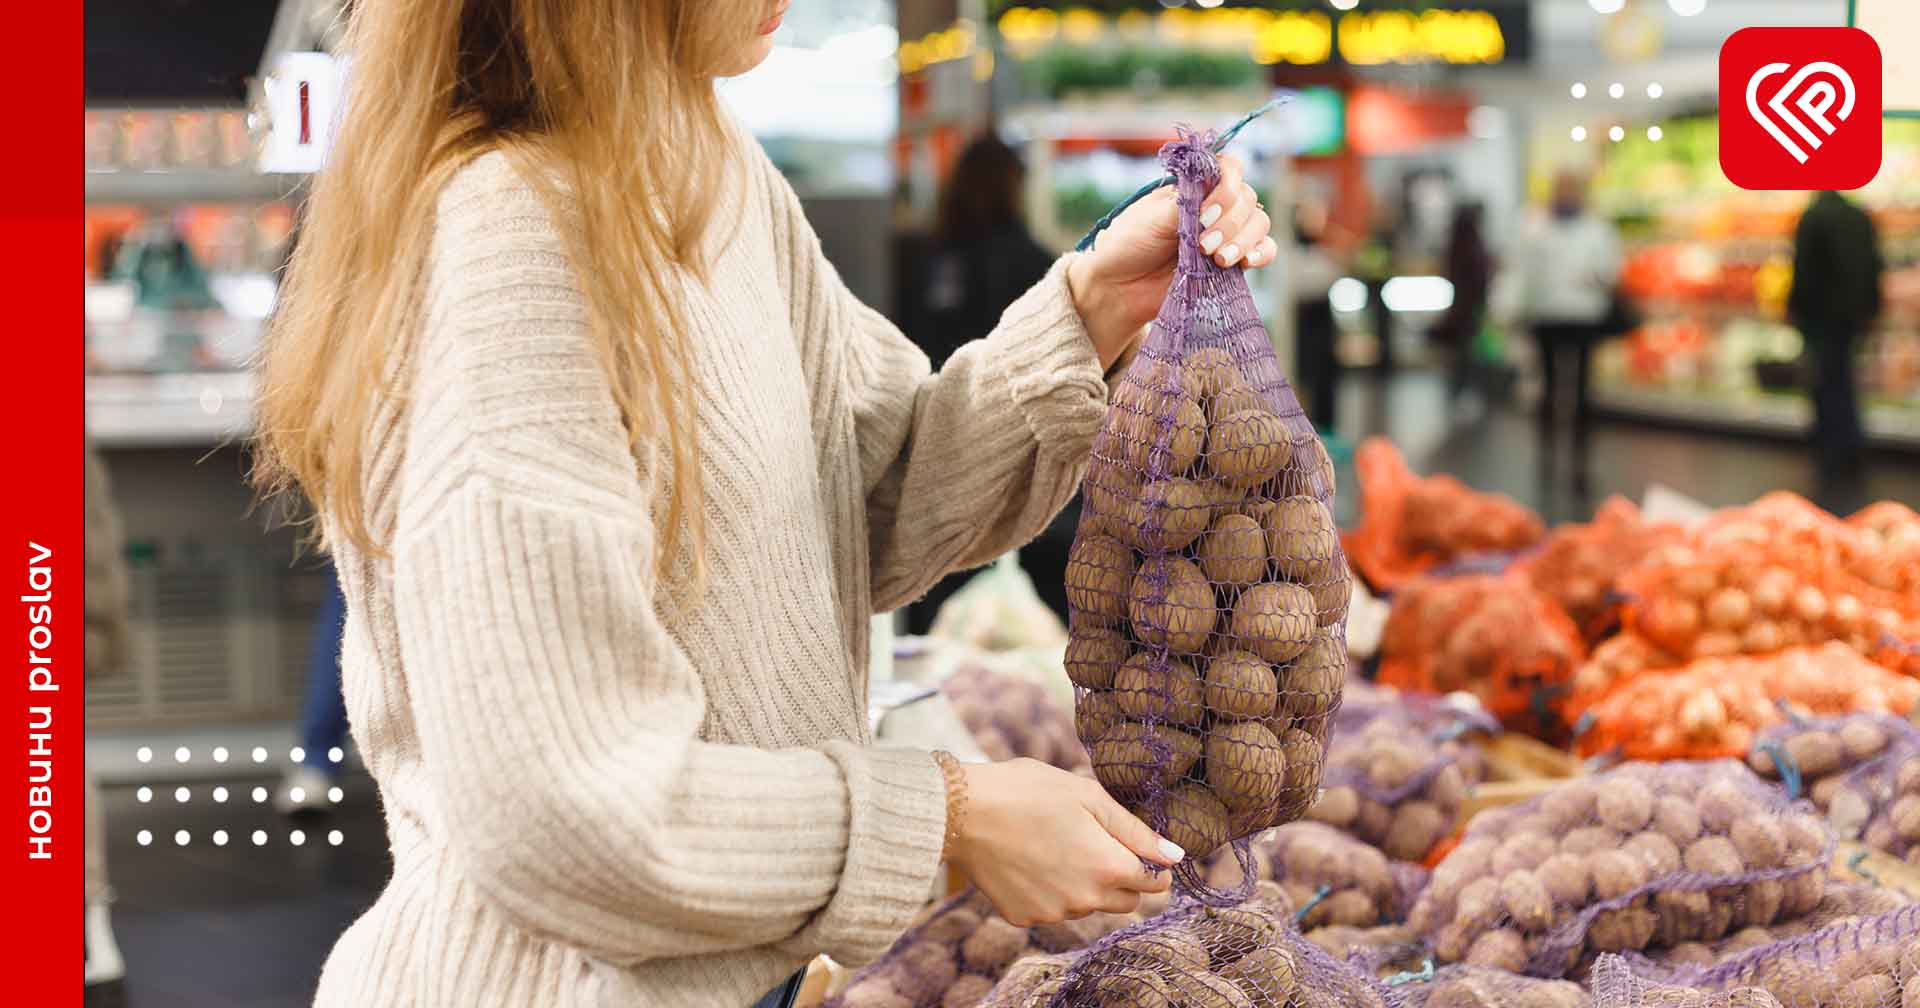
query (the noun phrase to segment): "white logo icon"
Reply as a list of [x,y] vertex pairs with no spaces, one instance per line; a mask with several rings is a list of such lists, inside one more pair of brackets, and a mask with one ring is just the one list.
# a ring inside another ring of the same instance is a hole
[[[1799,163],[1806,164],[1812,150],[1817,150],[1854,111],[1856,97],[1854,81],[1844,69],[1831,62],[1821,61],[1805,65],[1774,93],[1763,107],[1759,99],[1759,89],[1763,83],[1792,69],[1790,63],[1773,62],[1757,70],[1746,84],[1746,103],[1750,114]],[[1791,128],[1807,145],[1806,150],[1782,129],[1781,122]],[[1821,79],[1807,85],[1808,79],[1816,74],[1828,74],[1832,79]],[[1808,125],[1809,121],[1821,131],[1818,135]],[[1836,81],[1844,95],[1835,90]]]

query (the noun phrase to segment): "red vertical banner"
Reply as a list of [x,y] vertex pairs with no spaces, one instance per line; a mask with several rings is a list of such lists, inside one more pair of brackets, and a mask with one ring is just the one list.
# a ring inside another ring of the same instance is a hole
[[3,287],[10,317],[9,361],[0,371],[0,443],[9,490],[0,496],[0,645],[7,653],[6,709],[0,712],[0,791],[6,806],[0,822],[0,885],[8,910],[6,1003],[54,1006],[81,1005],[83,996],[84,638],[84,291],[80,241],[84,226],[82,4],[27,4],[9,14],[13,37],[30,40],[5,60],[8,130],[21,143],[17,153],[0,159],[0,237],[6,251]]

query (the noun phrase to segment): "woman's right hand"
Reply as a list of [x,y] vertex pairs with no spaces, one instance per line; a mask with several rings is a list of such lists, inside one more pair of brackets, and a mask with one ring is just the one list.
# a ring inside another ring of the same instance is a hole
[[1166,891],[1170,881],[1167,870],[1149,871],[1143,861],[1170,868],[1185,854],[1112,799],[1098,783],[1029,758],[964,766],[966,804],[949,857],[988,898],[1007,921],[1021,928],[1083,917],[1095,912],[1128,913],[1136,909],[1142,894]]

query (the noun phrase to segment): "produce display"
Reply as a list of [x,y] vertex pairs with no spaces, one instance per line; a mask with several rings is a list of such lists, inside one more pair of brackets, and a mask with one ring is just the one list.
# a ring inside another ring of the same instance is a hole
[[1437,959],[1547,977],[1564,977],[1589,956],[1718,939],[1740,926],[1762,926],[1812,910],[1820,900],[1832,853],[1833,837],[1821,819],[1796,808],[1739,762],[1628,763],[1604,774],[1564,784],[1531,801],[1482,813],[1471,821],[1460,844],[1439,863],[1409,918],[1412,927],[1430,941]]
[[1049,1005],[1096,1006],[1103,1008],[1385,1008],[1389,1001],[1387,988],[1353,968],[1336,961],[1304,939],[1291,920],[1291,909],[1275,889],[1263,887],[1243,903],[1222,908],[1189,903],[1115,934],[1076,957],[1057,973],[1051,967],[1008,977],[984,1002],[991,1008],[1042,1008]]
[[1781,781],[1790,798],[1807,797],[1824,814],[1855,768],[1869,762],[1917,735],[1913,726],[1902,718],[1883,714],[1859,713],[1823,718],[1795,717],[1760,734],[1748,757],[1749,765],[1763,777]]
[[1782,921],[1768,927],[1748,926],[1716,942],[1684,942],[1649,956],[1648,960],[1671,971],[1706,968],[1728,961],[1753,949],[1781,942],[1835,925],[1891,912],[1915,902],[1899,890],[1874,884],[1841,882],[1830,878],[1820,901],[1813,910],[1802,916]]
[[[1318,823],[1302,821],[1281,826],[1251,844],[1256,878],[1277,883],[1294,909],[1299,925],[1308,931],[1330,925],[1364,928],[1403,919],[1427,873],[1416,865],[1393,863],[1386,854],[1354,837]],[[1237,888],[1244,875],[1237,859],[1221,852],[1208,868],[1208,882],[1220,890]]]
[[1362,442],[1354,456],[1361,492],[1362,516],[1359,526],[1341,537],[1354,567],[1377,592],[1394,592],[1410,578],[1462,558],[1480,554],[1516,552],[1537,543],[1545,532],[1539,516],[1508,498],[1472,490],[1450,475],[1421,477],[1411,471],[1399,449],[1385,438],[1375,437]]
[[1920,865],[1920,733],[1909,732],[1896,739],[1883,754],[1848,773],[1833,795],[1830,816],[1842,838],[1858,839],[1868,847]]
[[1430,695],[1412,695],[1392,701],[1367,704],[1344,703],[1337,717],[1327,757],[1321,794],[1307,812],[1308,818],[1348,832],[1385,853],[1388,858],[1417,863],[1454,830],[1460,808],[1484,772],[1484,759],[1468,733],[1493,734],[1500,726],[1481,710],[1458,707]]
[[1379,681],[1404,689],[1437,693],[1468,692],[1507,726],[1549,738],[1559,733],[1554,704],[1586,656],[1579,629],[1558,605],[1517,574],[1475,574],[1456,577],[1420,577],[1408,582],[1396,596],[1382,640]]
[[[1350,586],[1330,507],[1334,487],[1331,462],[1280,370],[1240,269],[1220,270],[1197,249],[1199,204],[1218,177],[1209,135],[1185,134],[1161,153],[1177,181],[1182,244],[1173,286],[1139,353],[1117,382],[1083,482],[1083,514],[1064,577],[1070,609],[1067,672],[1077,686],[1078,725],[1100,783],[1156,830],[1199,859],[1233,840],[1299,817],[1317,792],[1327,731],[1347,670],[1344,621]],[[1191,861],[1175,870],[1187,885],[1201,883]]]
[[986,1002],[987,995],[1018,959],[1074,951],[1135,921],[1129,916],[1098,914],[1074,923],[1021,929],[1001,918],[979,891],[970,889],[932,908],[876,961],[855,974],[842,992],[826,1002],[827,1008],[973,1008]]
[[1074,772],[1090,771],[1090,759],[1078,739],[1072,713],[1060,705],[1045,687],[980,666],[966,665],[956,670],[940,687],[985,756],[996,761],[1028,757]]
[[1651,979],[1637,975],[1621,956],[1604,954],[1594,967],[1590,983],[1593,1008],[1801,1008],[1784,1004],[1768,990],[1751,986],[1737,987],[1724,992],[1704,989],[1669,980]]
[[1764,655],[1701,658],[1675,669],[1646,671],[1620,681],[1581,714],[1575,750],[1583,754],[1614,753],[1633,759],[1746,757],[1763,731],[1789,721],[1780,708],[1783,702],[1814,715],[1862,711],[1885,714],[1904,714],[1920,701],[1920,682],[1881,667],[1845,645],[1829,642],[1823,645],[1794,647]]
[[1610,616],[1617,604],[1612,588],[1619,578],[1655,550],[1679,539],[1684,534],[1677,525],[1644,521],[1637,506],[1623,498],[1613,497],[1602,503],[1591,523],[1572,523],[1555,528],[1541,542],[1537,549],[1517,560],[1513,569],[1568,612],[1589,643],[1595,643],[1610,627]]

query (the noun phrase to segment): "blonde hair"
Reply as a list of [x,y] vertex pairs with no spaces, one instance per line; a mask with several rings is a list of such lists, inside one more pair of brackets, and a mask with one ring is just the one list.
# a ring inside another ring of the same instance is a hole
[[539,194],[562,232],[593,318],[592,339],[638,460],[650,441],[664,448],[668,504],[658,562],[687,547],[697,584],[704,537],[693,412],[695,402],[674,282],[677,269],[705,275],[696,250],[708,222],[714,166],[725,161],[727,134],[711,78],[748,43],[767,0],[361,0],[348,26],[346,50],[352,58],[348,105],[330,163],[318,177],[262,358],[255,482],[265,497],[304,496],[331,536],[376,554],[385,548],[363,507],[369,435],[380,397],[407,394],[394,354],[413,318],[418,266],[429,252],[436,195],[457,170],[482,152],[502,150]]

